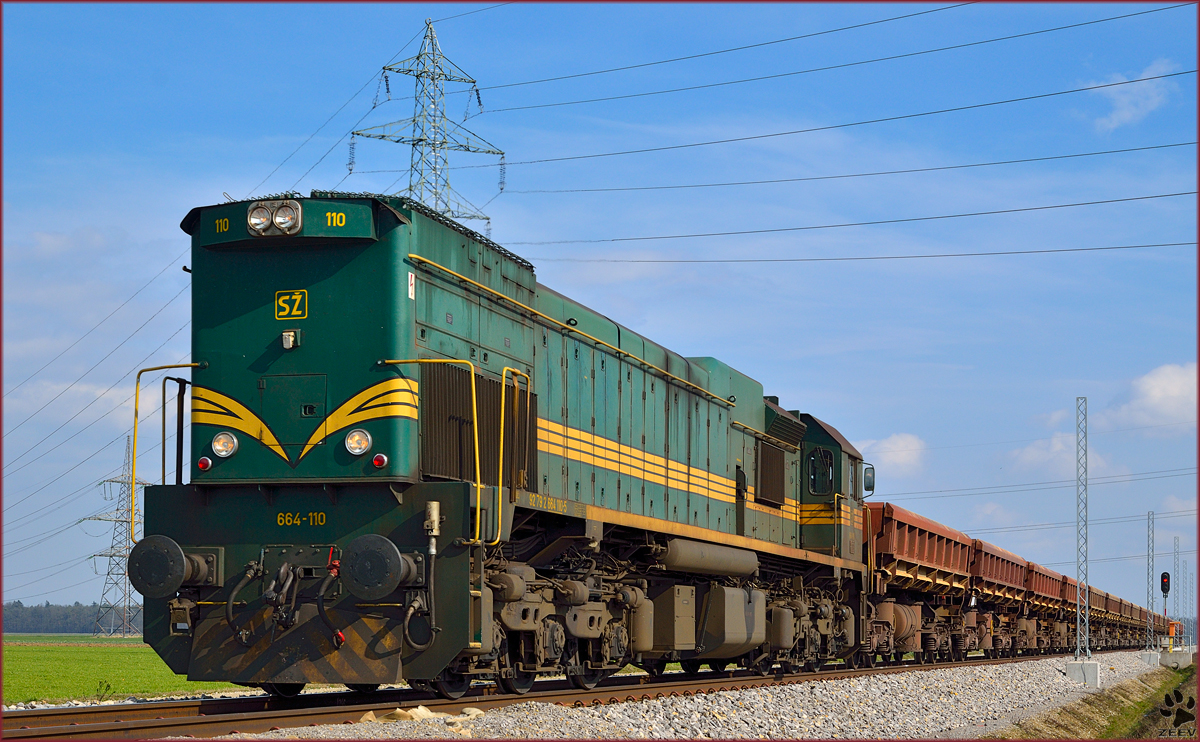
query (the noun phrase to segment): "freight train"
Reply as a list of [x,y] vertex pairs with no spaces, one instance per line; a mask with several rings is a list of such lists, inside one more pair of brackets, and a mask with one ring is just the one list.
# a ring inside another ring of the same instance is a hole
[[[192,241],[191,380],[180,381],[177,439],[184,440],[183,388],[190,385],[190,459],[177,448],[176,484],[164,484],[144,488],[144,534],[128,555],[128,578],[144,598],[144,637],[172,670],[193,680],[234,682],[291,697],[308,683],[339,683],[364,692],[399,680],[455,699],[477,681],[496,681],[506,693],[526,693],[539,675],[560,674],[586,689],[630,663],[654,675],[676,662],[688,673],[735,664],[761,673],[815,671],[834,663],[874,665],[911,654],[922,662],[951,661],[977,649],[993,655],[1063,651],[1074,645],[1075,581],[891,504],[866,504],[875,471],[834,426],[764,395],[762,384],[714,357],[686,358],[542,285],[529,262],[415,201],[399,197],[314,191],[196,208],[180,224]],[[1146,610],[1092,588],[1091,633],[1095,648],[1136,646],[1147,622]]]

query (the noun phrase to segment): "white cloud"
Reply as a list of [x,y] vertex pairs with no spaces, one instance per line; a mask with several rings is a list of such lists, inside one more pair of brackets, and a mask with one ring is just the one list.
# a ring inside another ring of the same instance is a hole
[[1069,410],[1065,408],[1046,414],[1039,414],[1032,417],[1035,421],[1047,428],[1054,428],[1064,421],[1068,419]]
[[1106,428],[1164,426],[1159,433],[1169,435],[1188,432],[1194,428],[1197,408],[1197,362],[1182,364],[1165,364],[1132,381],[1128,401],[1113,409],[1102,411],[1096,418]]
[[[1096,120],[1096,126],[1099,131],[1108,133],[1124,125],[1136,123],[1166,102],[1168,95],[1175,87],[1169,79],[1158,79],[1136,84],[1118,86],[1100,89],[1092,92],[1105,96],[1112,103],[1113,109],[1109,115]],[[1166,59],[1158,59],[1146,68],[1136,79],[1143,79],[1171,73],[1179,68],[1176,64]],[[1104,83],[1124,82],[1130,79],[1120,74],[1113,74]]]
[[[1035,441],[1022,448],[1009,452],[1009,456],[1017,470],[1036,472],[1064,479],[1073,478],[1076,474],[1076,434],[1060,432],[1047,439]],[[1110,474],[1129,473],[1125,467],[1113,467],[1106,458],[1089,445],[1087,455],[1089,478],[1101,475]]]
[[852,443],[876,468],[880,475],[889,475],[895,477],[911,476],[920,473],[923,467],[927,444],[916,435],[907,433],[898,433],[881,440],[867,440]]

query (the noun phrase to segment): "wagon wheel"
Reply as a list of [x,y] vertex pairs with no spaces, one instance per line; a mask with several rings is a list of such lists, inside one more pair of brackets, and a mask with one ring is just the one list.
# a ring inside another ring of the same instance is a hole
[[824,665],[824,660],[818,660],[812,660],[806,663],[806,670],[815,673],[819,673],[822,669]]
[[448,700],[457,700],[467,693],[471,685],[471,680],[469,676],[459,674],[445,673],[443,677],[432,681],[430,684],[435,692],[440,696]]
[[275,683],[269,682],[261,684],[260,688],[273,697],[284,698],[292,698],[298,696],[305,686],[305,683]]
[[768,658],[764,658],[750,666],[750,669],[760,676],[765,677],[770,675],[774,666],[774,662]]
[[867,653],[864,657],[863,663],[864,667],[868,668],[872,668],[876,667],[876,654],[872,651]]
[[927,665],[932,664],[934,660],[934,653],[929,651],[923,651],[921,652],[915,652],[914,655],[918,664]]
[[662,675],[665,669],[667,663],[662,660],[648,660],[639,665],[650,677],[658,677]]
[[501,687],[505,692],[513,694],[522,695],[528,693],[532,687],[537,674],[519,670],[514,670],[514,676],[510,678],[500,676],[499,683]]
[[346,687],[352,691],[359,693],[372,693],[378,690],[381,685],[377,683],[375,684],[346,684]]
[[727,661],[721,660],[716,661],[710,661],[706,663],[710,670],[716,673],[724,672],[727,666]]
[[844,658],[845,668],[849,670],[854,670],[858,668],[859,664],[859,657],[857,652]]
[[680,660],[680,666],[684,673],[693,674],[699,673],[703,664],[699,659],[688,659],[684,660]]
[[592,690],[602,681],[611,675],[613,671],[605,670],[594,670],[588,669],[582,674],[568,676],[568,680],[572,686],[581,690]]

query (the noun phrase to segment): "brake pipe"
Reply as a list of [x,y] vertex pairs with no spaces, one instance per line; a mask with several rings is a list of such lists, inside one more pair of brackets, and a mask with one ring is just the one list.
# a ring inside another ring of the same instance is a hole
[[325,606],[325,594],[335,579],[340,575],[340,560],[332,560],[333,547],[331,547],[327,575],[320,585],[317,596],[317,608],[319,616],[324,624],[328,627],[332,635],[332,643],[337,651],[346,641],[342,631],[336,627],[328,615]]

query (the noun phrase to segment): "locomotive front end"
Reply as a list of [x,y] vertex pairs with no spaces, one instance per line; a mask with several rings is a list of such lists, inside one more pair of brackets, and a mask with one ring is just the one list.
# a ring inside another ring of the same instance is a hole
[[[192,238],[192,354],[190,482],[145,488],[145,535],[128,558],[131,583],[145,598],[145,638],[175,672],[196,680],[231,681],[290,696],[309,682],[342,683],[361,690],[407,677],[431,678],[456,654],[480,640],[462,609],[470,580],[471,509],[479,489],[463,483],[418,481],[418,365],[399,362],[415,358],[414,280],[408,260],[413,228],[411,217],[376,198],[304,198],[285,196],[194,209],[180,225]],[[453,602],[457,610],[436,611]]]

